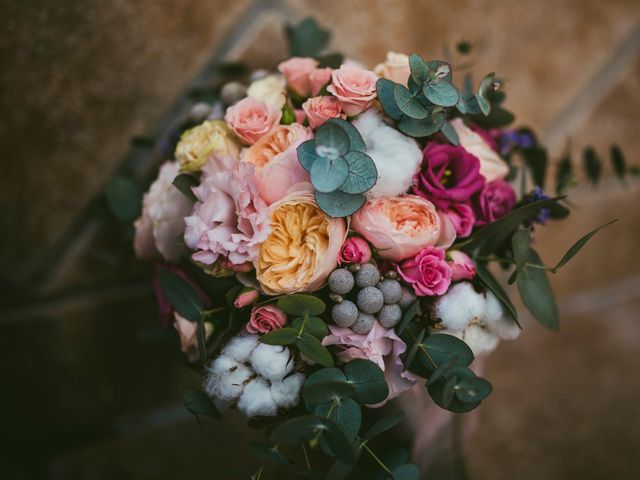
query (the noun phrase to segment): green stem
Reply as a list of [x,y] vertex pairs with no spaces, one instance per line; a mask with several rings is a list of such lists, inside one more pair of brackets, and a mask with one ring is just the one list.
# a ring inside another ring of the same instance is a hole
[[458,480],[468,480],[469,477],[464,456],[463,437],[464,434],[463,429],[463,425],[464,417],[460,414],[454,414],[452,422],[452,439],[453,461],[453,465],[455,476]]
[[298,334],[297,338],[300,339],[302,334],[303,333],[309,318],[308,313],[306,312],[304,313],[303,322],[298,332]]
[[203,310],[202,314],[203,314],[204,317],[209,316],[215,313],[226,310],[228,308],[225,306],[221,306],[223,307],[219,307],[207,310]]
[[309,456],[306,447],[304,443],[300,446],[302,446],[303,453],[306,466],[307,470],[312,470],[312,469]]
[[[316,434],[314,436],[309,442],[313,449],[316,446],[320,436],[322,434],[322,430],[318,430]],[[337,405],[339,401],[338,399],[334,399],[325,417],[325,418],[329,419],[334,409]]]
[[392,472],[377,455],[370,449],[366,443],[367,442],[362,442],[362,446],[365,450],[382,469],[393,478],[395,478]]
[[260,480],[262,476],[263,471],[265,466],[263,463],[256,472],[251,478],[253,479],[251,480]]

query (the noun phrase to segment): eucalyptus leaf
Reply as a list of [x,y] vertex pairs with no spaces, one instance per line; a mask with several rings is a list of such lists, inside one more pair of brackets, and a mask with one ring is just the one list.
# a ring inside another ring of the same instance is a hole
[[192,186],[193,188],[199,184],[199,180],[194,176],[190,174],[182,173],[175,177],[172,183],[180,192],[193,202],[195,202],[197,199],[192,190]]
[[314,413],[319,416],[331,419],[340,427],[349,439],[354,439],[358,433],[360,429],[362,421],[362,414],[361,409],[357,402],[350,398],[341,398],[334,405],[333,402],[329,402],[318,404],[315,409]]
[[518,271],[522,269],[527,261],[529,252],[530,238],[530,229],[520,229],[515,232],[512,238],[512,248],[516,264],[516,268]]
[[554,268],[553,266],[552,272],[555,273],[563,266],[571,260],[586,244],[591,238],[601,230],[614,223],[617,222],[617,218],[605,224],[600,226],[586,234],[573,244],[560,260]]
[[432,135],[438,132],[443,126],[445,119],[445,115],[441,112],[432,112],[432,115],[422,120],[417,120],[404,116],[403,116],[398,125],[399,130],[407,135],[418,138]]
[[473,352],[465,342],[451,335],[438,333],[431,335],[424,340],[423,345],[426,354],[421,357],[423,364],[434,371],[437,366],[450,362],[454,358],[459,366],[467,366],[471,364],[474,358]]
[[592,147],[589,147],[584,150],[583,157],[584,166],[587,176],[593,185],[597,184],[600,178],[602,171],[602,162],[596,152]]
[[479,280],[494,294],[509,313],[512,319],[519,325],[517,311],[514,306],[509,297],[500,284],[494,277],[488,269],[485,263],[476,263],[476,270]]
[[466,403],[474,403],[483,400],[491,394],[492,390],[492,385],[485,379],[477,377],[467,377],[459,380],[455,387],[455,394],[458,399]]
[[426,78],[428,74],[428,70],[427,66],[424,61],[418,54],[412,53],[409,57],[409,65],[412,77],[416,83],[420,84],[424,83]]
[[302,393],[303,398],[308,405],[315,405],[336,400],[355,397],[357,393],[354,387],[350,384],[345,382],[330,380],[327,381],[315,382],[311,384],[305,384]]
[[460,145],[460,141],[458,135],[456,131],[449,122],[445,122],[442,127],[441,131],[450,142],[452,144],[457,146]]
[[117,218],[122,222],[131,222],[139,216],[141,208],[143,193],[140,187],[132,180],[123,176],[117,176],[110,179],[105,188],[105,198],[110,209]]
[[430,113],[428,109],[423,106],[418,100],[416,95],[411,93],[405,86],[399,84],[395,84],[393,93],[396,104],[402,113],[413,119],[421,120],[429,116]]
[[334,364],[333,359],[329,351],[322,344],[319,340],[309,333],[303,332],[299,337],[296,343],[296,345],[302,354],[303,354],[311,360],[322,366],[330,367]]
[[627,171],[627,167],[625,158],[623,153],[621,149],[618,145],[612,145],[610,148],[610,156],[612,165],[615,173],[618,178],[624,179]]
[[195,289],[185,279],[169,270],[161,268],[157,272],[157,277],[161,288],[173,308],[184,318],[192,322],[196,322],[202,317],[203,305],[202,301]]
[[324,123],[328,124],[332,124],[336,125],[342,129],[347,135],[349,139],[350,145],[349,151],[352,152],[357,151],[362,152],[366,152],[366,145],[362,137],[357,129],[350,123],[342,119],[338,118],[331,118]]
[[328,193],[337,190],[345,181],[349,174],[349,165],[343,157],[327,158],[321,156],[315,160],[311,167],[310,174],[312,184],[318,192]]
[[287,314],[300,316],[306,314],[310,316],[315,316],[320,315],[325,312],[326,307],[325,303],[316,296],[303,294],[289,294],[278,299],[277,304],[278,308]]
[[403,333],[409,323],[419,314],[420,310],[420,302],[421,301],[417,300],[409,306],[403,313],[402,320],[398,325],[395,330],[399,335]]
[[329,193],[315,192],[315,198],[320,209],[328,215],[337,218],[346,217],[354,213],[363,206],[366,199],[363,194],[350,194],[339,191]]
[[433,82],[438,82],[442,81],[446,82],[451,83],[452,79],[452,75],[451,68],[450,64],[444,61],[438,60],[430,61],[425,63],[428,69],[428,81]]
[[402,113],[396,103],[394,95],[394,88],[396,84],[388,79],[380,78],[376,84],[377,96],[386,114],[397,121],[402,117]]
[[495,77],[495,73],[490,73],[482,79],[479,88],[476,98],[479,106],[482,112],[485,116],[489,115],[491,110],[491,106],[490,102],[487,97],[487,95],[493,84]]
[[378,173],[375,164],[371,158],[364,153],[356,151],[348,152],[344,157],[348,165],[349,173],[344,183],[340,186],[340,190],[346,193],[353,194],[358,194],[363,193],[371,189],[375,184],[378,177]]
[[379,403],[385,400],[389,393],[389,389],[384,377],[384,372],[374,363],[368,360],[362,359],[355,359],[346,364],[344,370],[347,381],[354,387],[360,399],[367,404],[374,404]]
[[349,136],[342,127],[335,123],[326,122],[318,128],[315,134],[316,151],[321,155],[319,146],[328,151],[335,151],[338,157],[347,153],[350,149],[350,145]]
[[526,163],[533,176],[534,183],[542,189],[544,189],[548,162],[548,157],[546,149],[538,146],[524,150],[524,155]]
[[446,81],[441,81],[437,83],[428,83],[423,86],[423,95],[433,104],[445,107],[451,107],[456,105],[459,100],[459,94],[455,87],[450,83]]
[[518,275],[516,282],[520,296],[524,304],[538,322],[547,328],[557,331],[559,328],[559,320],[557,308],[551,287],[547,276],[547,272],[542,268],[537,268],[543,265],[536,251],[530,248],[527,263],[534,266],[527,265],[523,268]]
[[557,195],[561,195],[566,189],[573,179],[572,164],[570,155],[567,152],[561,159],[558,163],[555,180],[556,184],[555,190]]
[[428,392],[436,404],[441,407],[453,412],[460,413],[469,411],[477,407],[482,402],[464,402],[455,396],[456,384],[466,378],[477,378],[473,372],[468,367],[455,367],[446,375],[440,378],[436,381],[428,381],[426,387]]
[[283,453],[278,450],[277,445],[269,445],[264,443],[258,442],[250,442],[249,445],[250,450],[259,458],[265,461],[282,464],[290,464],[291,462]]
[[309,173],[315,160],[319,157],[316,151],[316,145],[315,140],[311,139],[304,142],[297,147],[297,152],[298,160],[303,168]]
[[298,335],[298,331],[294,329],[289,327],[277,329],[260,336],[259,338],[260,342],[270,345],[289,345],[294,344],[297,340]]
[[330,37],[330,32],[322,28],[315,19],[308,17],[296,25],[289,25],[285,30],[289,44],[289,51],[291,56],[304,57],[315,57],[324,49]]
[[393,428],[405,419],[405,415],[403,411],[399,411],[387,417],[385,417],[378,421],[372,426],[368,430],[363,437],[363,440],[369,441],[381,434]]
[[[421,476],[421,472],[417,465],[408,463],[395,468],[392,472],[393,476],[393,480],[420,480]],[[386,478],[391,478],[390,476]]]
[[185,408],[191,413],[195,415],[202,415],[216,418],[220,418],[220,415],[213,401],[209,398],[207,394],[198,388],[190,387],[185,390],[182,397]]
[[422,345],[422,343],[426,334],[426,330],[422,329],[418,336],[409,350],[406,357],[405,361],[405,365],[412,365],[416,355]]
[[305,331],[309,333],[319,339],[324,338],[329,332],[327,324],[319,317],[312,316],[307,318],[301,317],[296,318],[292,323],[292,328],[298,331],[298,332]]

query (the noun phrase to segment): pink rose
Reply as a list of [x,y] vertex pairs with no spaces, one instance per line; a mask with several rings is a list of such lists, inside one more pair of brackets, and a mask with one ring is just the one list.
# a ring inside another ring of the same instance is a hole
[[483,137],[466,126],[461,118],[457,118],[450,122],[457,134],[461,145],[465,150],[479,159],[480,163],[480,173],[488,181],[505,178],[509,172],[509,167],[491,147]]
[[406,370],[400,357],[407,349],[406,344],[398,337],[393,329],[387,329],[383,327],[376,321],[371,331],[365,335],[354,333],[351,329],[328,325],[331,333],[322,340],[324,346],[334,345],[339,348],[337,358],[346,363],[355,359],[365,359],[377,364],[384,372],[386,382],[389,388],[389,395],[386,400],[378,404],[369,406],[378,407],[383,405],[390,399],[411,388],[416,383],[416,377]]
[[447,216],[454,226],[458,237],[463,238],[469,236],[471,233],[476,219],[472,207],[466,204],[458,203],[450,205],[446,212]]
[[242,290],[236,298],[233,305],[237,308],[243,308],[247,306],[256,302],[259,296],[259,292],[254,289],[247,288]]
[[352,216],[352,227],[373,245],[377,249],[377,253],[381,258],[399,261],[413,256],[425,247],[437,244],[440,238],[442,229],[442,223],[434,205],[427,200],[415,195],[403,195],[398,197],[380,197],[370,200]]
[[312,58],[300,57],[293,57],[278,64],[278,69],[283,75],[289,88],[298,94],[303,97],[309,96],[312,92],[313,87],[316,85],[318,80],[316,78],[316,84],[312,84],[310,76],[317,70],[318,61]]
[[475,265],[469,256],[464,252],[457,250],[448,251],[448,254],[451,260],[450,265],[452,272],[452,281],[467,280],[474,278],[476,271]]
[[283,327],[286,323],[286,317],[284,313],[274,305],[265,305],[263,306],[257,306],[252,309],[249,322],[246,325],[246,330],[250,333],[257,334],[261,333],[263,334]]
[[474,199],[474,206],[476,218],[475,226],[483,226],[494,221],[510,212],[516,206],[516,195],[512,187],[505,180],[495,180],[487,183],[483,189]]
[[371,249],[368,244],[363,238],[356,236],[347,239],[341,249],[338,261],[339,265],[345,264],[362,264],[370,261],[372,254]]
[[311,85],[311,89],[310,94],[313,96],[318,95],[324,86],[327,85],[330,80],[333,69],[328,67],[326,68],[317,68],[309,73],[309,80]]
[[353,65],[343,65],[338,69],[333,71],[331,76],[332,80],[331,84],[327,87],[327,91],[336,96],[342,105],[342,110],[349,116],[353,116],[362,112],[368,108],[376,97],[376,84],[378,77],[372,72]]
[[236,134],[240,139],[249,144],[253,144],[279,124],[282,114],[281,110],[272,105],[254,99],[250,97],[246,97],[227,109],[225,116],[225,120],[228,125]]
[[341,105],[337,98],[333,96],[320,96],[310,98],[302,104],[302,108],[306,114],[311,128],[317,128],[330,118],[343,118],[347,117],[341,112]]
[[422,250],[413,258],[405,260],[397,266],[397,270],[402,279],[413,287],[415,293],[419,296],[433,296],[445,294],[452,280],[452,269],[449,264],[445,261],[445,253],[443,249],[429,246]]

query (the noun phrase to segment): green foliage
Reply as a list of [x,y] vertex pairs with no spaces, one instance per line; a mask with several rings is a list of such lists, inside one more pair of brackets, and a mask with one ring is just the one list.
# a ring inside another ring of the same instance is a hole
[[191,188],[199,185],[199,180],[193,175],[185,173],[182,173],[175,177],[172,183],[180,192],[193,202],[197,200]]
[[190,321],[196,322],[202,318],[203,304],[201,299],[194,288],[185,280],[180,276],[171,271],[162,268],[157,270],[157,276],[160,286],[167,297],[170,304],[181,316]]
[[333,420],[342,430],[349,439],[354,440],[360,429],[362,421],[362,413],[359,404],[351,398],[341,398],[336,401],[329,401],[319,404],[315,408],[314,413],[319,416]]
[[458,135],[456,131],[451,125],[449,122],[445,122],[442,127],[441,131],[449,141],[451,144],[456,145],[456,146],[461,144],[460,143]]
[[[487,397],[491,392],[491,386],[486,380],[478,379],[470,368],[464,367],[455,367],[435,381],[428,380],[427,385],[427,391],[437,405],[450,411],[460,413],[469,411],[477,407],[483,399]],[[462,390],[465,392],[460,395],[457,392]],[[483,382],[470,383],[480,380]]]
[[296,345],[300,352],[320,365],[327,367],[333,366],[333,358],[329,352],[316,337],[306,332],[302,332],[297,338]]
[[539,146],[536,146],[532,148],[524,149],[522,153],[523,153],[525,160],[527,166],[532,173],[534,184],[538,186],[542,189],[544,189],[548,162],[547,150]]
[[420,311],[420,302],[421,301],[417,300],[411,304],[403,314],[401,322],[397,325],[396,329],[395,329],[398,335],[402,334],[407,326],[415,317],[419,315]]
[[617,218],[591,231],[582,237],[571,246],[561,259],[552,270],[553,273],[555,273],[563,266],[571,260],[586,244],[593,236],[601,230],[614,223],[617,222]]
[[298,317],[293,320],[292,324],[292,328],[298,331],[305,331],[317,338],[320,339],[324,338],[329,332],[328,327],[322,319],[318,317],[313,316],[311,317]]
[[123,176],[115,176],[107,183],[104,193],[107,204],[112,212],[118,220],[124,223],[131,223],[140,215],[143,193],[140,187],[132,180]]
[[198,388],[190,387],[185,390],[182,397],[185,408],[194,415],[198,415],[209,416],[215,418],[220,418],[220,415],[214,403],[203,391]]
[[305,315],[313,316],[320,315],[325,311],[326,307],[325,303],[317,297],[312,295],[298,294],[282,296],[277,302],[278,308],[287,314],[300,316]]
[[270,345],[282,345],[284,346],[293,344],[297,341],[298,337],[298,330],[292,328],[286,327],[284,328],[277,329],[262,335],[259,337],[260,342]]
[[593,185],[595,185],[599,182],[602,172],[602,162],[595,150],[591,147],[587,147],[583,153],[583,162],[584,168],[588,178]]
[[519,325],[517,311],[506,292],[488,269],[486,263],[476,263],[477,278],[496,296],[503,306],[509,313],[513,320]]
[[400,411],[386,417],[385,417],[378,421],[372,426],[368,430],[363,437],[363,440],[369,441],[383,433],[393,428],[403,421],[405,418],[404,412]]
[[560,160],[557,167],[555,181],[555,190],[557,195],[562,195],[566,190],[572,181],[573,179],[573,170],[571,158],[570,154],[567,151]]
[[364,193],[374,186],[378,176],[374,161],[365,152],[366,146],[357,129],[344,120],[338,119],[331,119],[319,127],[316,131],[314,139],[303,143],[297,148],[298,159],[304,169],[310,173],[311,182],[316,190],[315,195],[318,206],[328,215],[334,217],[344,217],[350,215],[359,209],[365,202]]
[[619,146],[613,144],[610,148],[610,155],[611,161],[614,171],[616,175],[620,180],[624,179],[627,172],[627,167],[625,158],[623,153]]
[[420,480],[421,476],[420,471],[416,464],[407,463],[396,468],[392,470],[392,477],[386,477],[395,480]]
[[357,393],[353,386],[345,381],[331,380],[324,380],[305,384],[302,394],[303,398],[308,405],[316,405],[337,400],[346,399],[355,397]]
[[557,308],[552,290],[546,272],[538,255],[533,249],[529,249],[526,263],[523,268],[519,271],[516,282],[521,299],[525,305],[539,323],[546,327],[557,331],[559,328],[559,320]]
[[394,89],[397,84],[390,80],[381,78],[376,82],[377,96],[386,114],[395,120],[400,120],[403,114],[397,105],[395,100]]
[[281,464],[289,464],[292,462],[279,450],[277,445],[271,445],[259,442],[250,442],[249,445],[250,450],[259,458],[264,461]]
[[344,371],[347,382],[354,388],[359,398],[363,403],[370,404],[380,403],[386,399],[389,393],[388,386],[385,380],[383,371],[374,363],[368,360],[362,359],[355,359],[345,365]]
[[419,357],[425,367],[433,369],[452,360],[458,365],[467,366],[471,364],[474,358],[473,352],[465,342],[451,335],[443,334],[431,334],[423,342],[420,348],[426,354]]
[[285,28],[285,33],[289,42],[289,48],[290,56],[307,57],[315,57],[321,53],[328,43],[330,36],[330,32],[322,28],[315,19],[308,17],[296,25],[287,25]]

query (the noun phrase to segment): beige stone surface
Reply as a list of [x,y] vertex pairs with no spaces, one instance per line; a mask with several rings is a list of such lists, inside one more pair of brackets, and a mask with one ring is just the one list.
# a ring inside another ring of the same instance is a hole
[[0,262],[7,273],[22,264],[60,234],[93,194],[97,192],[126,152],[130,137],[149,132],[175,97],[250,3],[246,0],[232,2],[191,0],[176,2],[123,1],[112,2],[60,0],[52,2],[22,2],[2,1],[0,5],[0,57],[2,62],[0,109],[0,146],[3,153],[3,186],[0,192],[0,204],[5,234],[0,242]]

